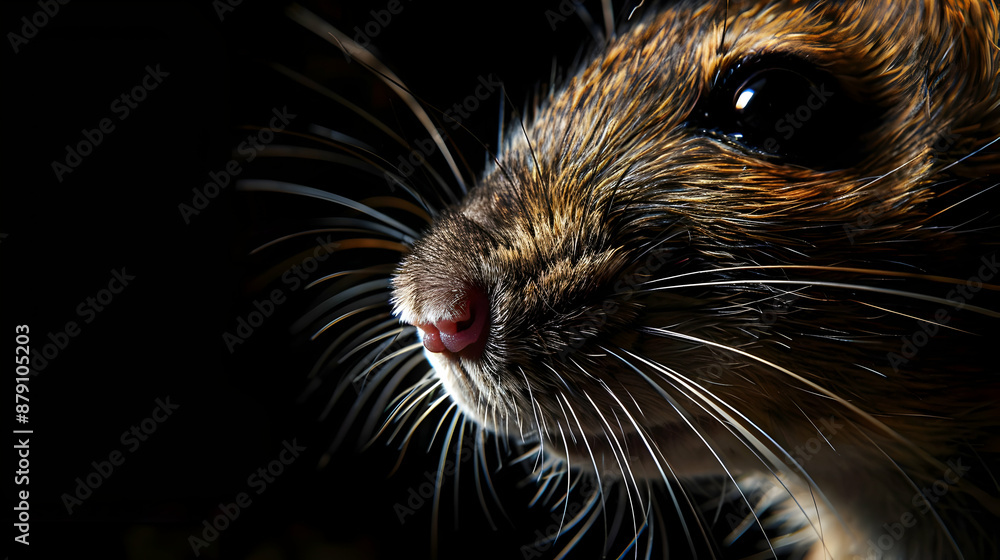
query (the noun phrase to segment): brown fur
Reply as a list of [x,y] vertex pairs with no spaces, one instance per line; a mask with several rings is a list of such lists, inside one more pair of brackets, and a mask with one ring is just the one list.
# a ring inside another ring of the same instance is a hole
[[[998,150],[988,144],[1000,137],[998,10],[992,1],[731,2],[724,25],[725,2],[670,8],[631,27],[540,104],[522,132],[515,127],[495,166],[459,206],[441,215],[404,261],[394,280],[396,312],[410,324],[448,317],[468,285],[484,290],[491,300],[490,338],[482,358],[430,355],[436,374],[467,416],[500,434],[539,434],[546,455],[611,478],[661,478],[664,470],[683,477],[740,473],[744,485],[777,485],[789,499],[784,506],[808,535],[814,558],[867,557],[886,525],[916,511],[915,522],[883,558],[984,558],[998,553],[989,536],[1000,516],[992,467],[997,466],[1000,382],[995,344],[1000,325],[998,277],[980,274],[998,251]],[[832,74],[848,95],[879,111],[875,123],[856,139],[859,156],[844,167],[824,170],[787,163],[686,123],[727,70],[747,56],[785,53]],[[970,468],[928,512],[916,492],[944,478],[956,460]],[[840,426],[806,462],[790,451],[815,438],[824,418]],[[904,357],[902,344],[924,326],[935,333],[914,356]],[[961,306],[945,300],[960,285],[971,295]],[[921,293],[924,299],[887,292]]]

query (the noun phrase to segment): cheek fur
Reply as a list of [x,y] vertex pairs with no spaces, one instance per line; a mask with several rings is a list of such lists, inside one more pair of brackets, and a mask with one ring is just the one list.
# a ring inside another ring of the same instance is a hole
[[[628,544],[669,532],[660,510],[677,508],[698,517],[734,502],[740,507],[729,530],[706,529],[706,539],[784,555],[914,557],[990,557],[998,547],[979,527],[997,525],[1000,509],[990,476],[998,466],[995,402],[1000,398],[994,349],[984,343],[1000,324],[996,267],[1000,113],[997,7],[990,2],[911,2],[890,3],[712,2],[657,6],[601,46],[513,123],[493,161],[463,197],[406,174],[406,187],[444,202],[419,237],[383,221],[366,233],[407,249],[400,263],[380,262],[378,286],[403,326],[384,321],[389,311],[366,298],[333,300],[331,318],[373,322],[339,332],[336,344],[368,349],[393,336],[403,341],[346,367],[344,387],[365,378],[357,400],[389,413],[381,432],[406,444],[423,425],[447,443],[473,433],[478,462],[495,443],[497,464],[527,464],[527,481],[539,483],[539,502],[584,504],[581,517],[560,516],[570,550],[606,508],[627,530],[608,539]],[[747,85],[789,78],[811,80],[813,96],[755,127],[803,150],[772,150],[734,129],[751,117],[714,120]],[[817,124],[852,130],[841,143],[850,155],[828,162],[808,149]],[[864,128],[826,114],[844,96],[866,108]],[[919,527],[882,538],[906,512],[919,517]],[[755,526],[765,545],[755,549],[741,531]],[[927,488],[943,488],[933,507],[923,501]],[[362,266],[342,266],[342,273],[377,274]],[[833,76],[839,89],[826,91],[819,76]],[[342,294],[366,283],[345,280]]]

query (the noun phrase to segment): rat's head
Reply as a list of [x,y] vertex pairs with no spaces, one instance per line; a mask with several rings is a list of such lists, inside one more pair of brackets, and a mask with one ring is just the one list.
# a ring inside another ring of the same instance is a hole
[[[945,397],[938,392],[960,373],[983,373],[987,359],[966,340],[990,318],[949,308],[946,295],[996,259],[996,209],[976,204],[976,196],[995,201],[996,140],[1000,132],[996,7],[988,2],[925,3],[711,2],[709,6],[673,8],[632,26],[542,102],[523,126],[516,124],[494,166],[460,204],[441,214],[403,262],[394,280],[396,314],[419,329],[437,376],[464,413],[490,430],[537,439],[555,456],[603,472],[657,477],[666,463],[678,474],[717,471],[721,460],[782,456],[782,447],[815,435],[815,419],[833,417],[852,425],[841,441],[878,441],[885,454],[921,447],[932,454],[948,428],[907,424],[916,415],[966,416],[961,399],[981,395],[984,384]],[[938,339],[915,356],[900,353],[902,340],[930,322]],[[966,435],[973,437],[984,421],[974,415]]]

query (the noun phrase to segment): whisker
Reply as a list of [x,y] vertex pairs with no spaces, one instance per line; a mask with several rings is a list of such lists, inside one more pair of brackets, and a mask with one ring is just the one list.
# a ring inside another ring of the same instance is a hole
[[[953,551],[958,555],[957,558],[963,560],[964,556],[961,551],[951,532],[935,507],[924,497],[923,502],[934,517],[935,523],[941,528]],[[878,444],[865,434],[864,434],[868,440],[893,466],[903,477],[911,488],[915,491],[916,495],[923,496],[925,491],[921,489],[905,470]]]
[[326,97],[343,106],[373,125],[390,138],[402,146],[406,146],[406,141],[390,127],[371,114],[342,96],[304,75],[282,64],[270,63],[271,68],[307,88]]
[[[571,477],[567,474],[566,479],[567,484],[566,493],[563,500],[563,506],[559,524],[556,535],[561,535],[563,532],[563,528],[568,510],[569,502],[569,495],[572,489],[571,482]],[[565,472],[569,473],[572,469],[572,465],[570,464],[568,443],[567,442],[565,433],[560,422],[559,427],[560,435],[564,445],[565,461],[566,461]],[[560,407],[562,406],[560,402]]]
[[[356,388],[358,394],[350,410],[346,416],[336,438],[331,445],[332,450],[339,447],[351,427],[365,408],[368,402],[375,394],[377,389],[387,377],[393,377],[397,380],[387,385],[392,388],[401,381],[409,371],[408,369],[396,370],[406,356],[404,353],[391,359],[387,363],[387,367],[380,371],[370,385],[365,385]],[[337,391],[329,400],[321,414],[321,418],[327,417],[334,405],[346,390],[347,385],[354,386],[356,381],[350,376],[345,376],[344,381],[337,387]],[[411,359],[407,366],[411,369],[419,363]],[[360,438],[364,438],[366,433],[362,432]]]
[[458,421],[462,416],[461,412],[457,409],[457,405],[453,402],[443,415],[442,421],[450,415],[452,419],[443,443],[437,469],[437,474],[432,504],[431,527],[431,554],[436,557],[438,553],[438,545],[441,490],[443,486],[444,474],[444,469],[448,451],[451,447],[451,443]]
[[[734,476],[729,468],[718,454],[715,447],[692,423],[685,414],[680,414],[680,418],[684,421],[696,436],[700,439],[707,449],[719,464],[728,478],[735,484],[743,500],[748,504],[750,503],[748,499],[738,485]],[[638,374],[673,407],[680,412],[680,409],[673,398],[662,388],[637,367],[612,351],[605,348],[605,350],[625,364]],[[738,423],[733,420],[729,420],[735,429],[740,429]],[[755,514],[754,516],[760,527],[764,527]],[[770,542],[768,542],[772,554],[776,554]],[[625,351],[635,358],[642,360],[642,358]],[[723,422],[723,426],[728,428]],[[722,412],[717,409],[716,412]],[[752,447],[748,447],[753,451]]]
[[255,179],[251,180],[241,180],[239,184],[240,190],[247,192],[271,192],[293,194],[325,201],[340,205],[365,214],[395,229],[404,236],[403,240],[407,243],[412,243],[420,236],[416,231],[392,218],[363,204],[357,202],[349,198],[315,188],[281,181]]
[[[450,400],[448,394],[443,394],[436,399],[418,416],[416,421],[411,424],[409,429],[403,439],[404,443],[408,442],[416,431],[421,423],[432,414],[433,410],[443,403]],[[397,435],[401,432],[405,425],[402,421],[397,428],[389,437],[390,441],[394,440]],[[403,411],[403,418],[406,418],[411,412],[417,410],[413,407],[418,401],[417,401]],[[427,396],[430,394],[428,389]]]
[[[489,471],[485,454],[485,431],[482,427],[478,427],[476,435],[476,449],[474,455],[475,466],[474,471],[477,493],[484,513],[490,526],[494,530],[498,529],[489,511],[482,489],[482,484],[479,473],[482,471],[487,486],[494,501],[500,509],[501,513],[508,522],[511,522],[503,508],[502,504],[490,477]],[[496,441],[500,438],[493,438]]]
[[[326,233],[343,233],[347,232],[362,233],[381,233],[401,242],[405,242],[406,238],[401,232],[374,221],[351,218],[334,218],[322,220],[332,226],[299,231],[278,237],[260,245],[250,251],[249,255],[255,255],[284,242],[301,237]],[[335,273],[334,277],[352,273],[356,271],[344,271]],[[374,267],[376,271],[388,266]]]
[[638,494],[639,489],[638,485],[631,469],[628,465],[628,456],[610,424],[601,410],[585,390],[583,394],[591,404],[600,419],[604,425],[604,432],[612,446],[612,455],[617,463],[626,485],[626,493],[628,497],[630,508],[633,513],[633,522],[635,522],[634,514],[635,510],[635,505],[632,501],[632,492],[627,489],[628,480],[631,480],[632,486]]
[[[888,270],[851,267],[808,265],[748,265],[742,266],[725,267],[695,271],[663,277],[643,283],[645,285],[671,281],[680,278],[695,275],[723,273],[736,271],[775,270],[807,270],[823,272],[849,272],[874,275],[918,279],[941,283],[960,284],[965,284],[967,280],[949,277],[919,273]],[[1000,285],[994,285],[984,284],[984,288],[1000,292]],[[757,282],[759,279],[752,279],[747,282]]]
[[[368,448],[374,442],[372,433],[382,413],[386,411],[399,386],[416,367],[426,363],[424,358],[420,353],[411,357],[409,361],[398,367],[390,379],[383,387],[379,398],[371,407],[372,411],[360,431],[362,440],[368,439],[364,449]],[[424,376],[429,376],[433,370],[427,370]]]
[[[314,382],[322,369],[327,365],[334,353],[338,351],[343,352],[345,347],[349,347],[348,340],[355,341],[362,340],[377,332],[398,325],[398,320],[392,317],[388,311],[380,313],[373,314],[366,318],[360,319],[344,329],[337,339],[327,345],[311,369],[307,377]],[[362,333],[357,332],[366,327],[370,327]],[[383,321],[373,326],[369,326],[379,320]],[[336,358],[332,360],[341,363]]]
[[553,560],[564,560],[565,558],[582,538],[591,528],[599,515],[604,510],[603,506],[595,508],[600,494],[603,500],[603,495],[599,492],[595,492],[581,511],[567,526],[567,529],[571,528],[590,511],[590,515],[581,527],[567,544],[556,556]]
[[[806,280],[770,280],[758,279],[756,280],[731,280],[689,284],[674,285],[647,289],[648,291],[671,290],[695,287],[715,287],[727,285],[738,285],[755,284],[767,286],[772,285],[792,285],[833,287],[899,296],[940,304],[944,306],[954,306],[954,303],[945,298],[901,290],[847,283],[837,282]],[[1000,311],[995,311],[976,306],[965,304],[963,308],[989,317],[1000,318]],[[1000,286],[989,285],[991,290],[1000,290]],[[988,286],[983,284],[984,289]]]
[[[704,403],[711,407],[716,414],[720,414],[726,421],[723,425],[728,430],[736,429],[743,436],[741,440],[753,454],[757,456],[779,484],[792,496],[792,493],[783,480],[778,476],[774,469],[781,469],[786,464],[773,453],[728,413],[711,401],[716,401],[764,436],[769,442],[777,448],[787,461],[797,469],[809,484],[810,491],[818,486],[801,464],[769,435],[737,409],[717,396],[696,386],[668,368],[660,364],[655,364],[626,350],[622,351],[663,373],[669,374],[675,381],[682,384],[693,395],[699,396]],[[825,495],[821,492],[824,502],[832,511],[836,511]],[[807,511],[795,500],[802,513],[808,517]],[[841,523],[846,527],[846,522],[838,515]],[[762,460],[761,453],[767,458],[767,463]],[[638,372],[645,377],[644,373],[632,366]],[[750,446],[747,442],[754,443]]]
[[944,167],[941,171],[945,171],[951,168],[964,162],[970,158],[974,157],[982,152],[986,151],[989,148],[1000,141],[1000,137],[994,139],[972,152]]
[[300,5],[292,3],[286,11],[290,18],[312,31],[318,36],[329,41],[354,59],[359,61],[368,68],[399,96],[430,135],[448,164],[464,195],[468,190],[463,177],[449,150],[440,135],[437,128],[424,109],[409,90],[399,84],[403,82],[386,66],[373,55],[358,44],[351,38]]
[[[519,368],[525,381],[525,386],[528,391],[528,396],[535,419],[535,423],[540,434],[544,434],[547,430],[539,416],[540,406],[532,394],[531,385],[523,368]],[[544,436],[539,438],[539,452],[536,456],[536,462],[533,470],[537,470],[538,466],[538,461],[544,453]],[[544,413],[540,415],[543,420],[544,417]]]
[[954,327],[947,324],[907,314],[879,306],[863,301],[859,301],[860,304],[888,313],[908,318],[920,322],[940,327],[972,336],[980,336],[977,334]]
[[[413,334],[406,328],[402,327],[383,332],[365,341],[359,343],[344,354],[338,361],[342,363],[347,360],[352,356],[362,351],[369,346],[382,342],[387,342],[380,346],[379,350],[383,350],[387,347],[392,345],[399,337],[402,333]],[[410,348],[416,350],[412,345]],[[362,389],[365,387],[362,384]]]
[[737,348],[727,346],[705,339],[653,327],[645,327],[641,329],[649,333],[705,345],[743,356],[782,373],[813,389],[819,394],[824,395],[840,405],[845,407],[866,420],[872,425],[898,441],[909,447],[916,453],[933,464],[941,466],[940,462],[934,459],[912,442],[905,438],[889,427],[852,403],[816,383],[781,366]]

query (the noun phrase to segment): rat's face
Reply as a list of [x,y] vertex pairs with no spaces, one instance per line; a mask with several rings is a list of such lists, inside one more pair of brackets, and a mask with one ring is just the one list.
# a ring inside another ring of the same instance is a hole
[[[880,418],[894,390],[935,392],[956,366],[946,352],[928,351],[916,361],[899,355],[901,339],[933,318],[953,284],[933,277],[946,276],[964,283],[994,248],[978,246],[997,216],[982,215],[969,199],[993,186],[985,176],[1000,170],[991,142],[1000,134],[996,11],[969,1],[965,20],[952,10],[930,4],[730,4],[726,25],[724,5],[672,10],[632,27],[543,103],[523,129],[516,125],[495,166],[461,204],[442,215],[403,263],[395,279],[396,310],[401,319],[418,327],[437,376],[464,413],[489,429],[540,440],[544,449],[572,464],[611,474],[659,477],[666,463],[677,473],[718,472],[727,459],[744,468],[816,434],[813,422],[833,415],[859,425],[890,447],[907,448],[892,432],[910,433],[899,418]],[[898,417],[929,412],[927,399],[915,394],[914,402],[895,402]],[[945,347],[961,332],[950,330],[938,345]],[[957,414],[945,402],[934,413]],[[982,317],[967,317],[971,329]]]

